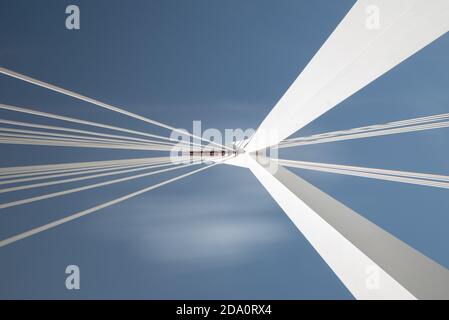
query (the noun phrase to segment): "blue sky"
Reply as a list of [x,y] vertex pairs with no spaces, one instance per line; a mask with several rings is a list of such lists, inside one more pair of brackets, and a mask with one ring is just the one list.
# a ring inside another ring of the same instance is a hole
[[[1,0],[0,5],[0,64],[5,67],[69,89],[177,127],[191,128],[193,120],[201,120],[204,128],[256,128],[354,3],[350,0],[332,1],[198,1],[47,1]],[[352,299],[349,293],[252,175],[244,169],[220,166],[7,247],[0,249],[0,298],[60,298],[241,299]],[[447,190],[298,170],[294,170],[308,181],[445,266],[449,267],[448,239],[449,201]],[[449,37],[446,35],[300,131],[297,136],[448,112],[449,106]],[[447,128],[432,131],[294,148],[280,153],[284,158],[443,174],[449,174]],[[0,234],[3,238],[131,192],[173,176],[176,172],[9,209],[0,213]],[[167,131],[0,75],[0,102],[166,135]],[[149,156],[145,152],[113,150],[92,150],[2,145],[1,167],[43,163],[102,160]],[[81,31],[65,30],[65,6],[75,3],[81,8]],[[65,287],[65,266],[75,264],[81,268],[81,291],[68,291]],[[50,188],[0,196],[1,203],[60,188]],[[0,111],[1,118],[37,121],[41,119]]]

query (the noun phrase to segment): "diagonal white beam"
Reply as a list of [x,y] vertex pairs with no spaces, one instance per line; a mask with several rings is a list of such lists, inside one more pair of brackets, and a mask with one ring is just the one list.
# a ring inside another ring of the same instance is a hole
[[353,295],[358,299],[449,299],[449,271],[371,222],[281,166],[273,173],[253,158],[247,155],[246,162],[247,166],[280,206],[295,225]]
[[[277,144],[361,89],[444,34],[449,30],[449,0],[359,0],[353,7],[263,122],[247,146],[246,151],[256,151]],[[376,16],[379,20],[377,25]]]

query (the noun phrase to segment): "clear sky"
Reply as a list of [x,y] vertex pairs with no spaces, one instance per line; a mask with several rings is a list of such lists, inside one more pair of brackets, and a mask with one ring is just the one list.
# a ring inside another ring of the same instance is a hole
[[[177,127],[191,129],[193,120],[201,120],[204,128],[256,128],[352,6],[353,0],[276,1],[256,0],[125,1],[113,0],[44,1],[0,0],[0,65]],[[55,298],[254,299],[353,299],[350,294],[253,176],[244,169],[220,166],[12,245],[0,249],[0,298]],[[449,268],[449,252],[446,245],[449,240],[449,191],[353,177],[294,170],[305,179],[443,265]],[[300,131],[297,136],[449,112],[449,36],[446,35]],[[295,148],[281,152],[283,158],[432,173],[449,174],[447,128],[431,131]],[[176,172],[4,210],[0,214],[0,235],[1,239],[142,188],[185,171]],[[0,75],[0,102],[166,135],[168,131]],[[147,152],[1,145],[0,167],[49,163],[103,160],[149,156]],[[65,267],[72,263],[81,268],[81,291],[68,291],[65,287]],[[65,28],[65,7],[76,3],[81,9],[81,30],[69,31]],[[0,203],[62,189],[55,186],[26,192],[1,194]],[[56,122],[0,111],[0,118],[62,125]],[[64,187],[74,187],[82,184],[72,183]]]

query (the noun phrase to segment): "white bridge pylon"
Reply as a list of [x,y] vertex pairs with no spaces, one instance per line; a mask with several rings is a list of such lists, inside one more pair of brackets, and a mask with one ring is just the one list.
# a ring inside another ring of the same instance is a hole
[[[294,133],[449,31],[449,0],[359,0],[353,7],[299,76],[261,124],[244,148],[246,152],[226,161],[224,163],[249,168],[291,220],[356,299],[449,299],[449,270],[435,262],[355,212],[270,159],[260,157],[264,149],[277,145]],[[369,14],[377,14],[377,25],[368,24]],[[373,273],[377,278],[377,284],[370,283]]]
[[326,263],[356,299],[449,299],[449,270],[419,252],[312,185],[278,164],[272,159],[258,157],[254,154],[245,154],[224,161],[228,164],[248,168],[255,176]]
[[[0,194],[87,180],[87,185],[0,204],[0,210],[21,205],[125,182],[207,163],[201,168],[189,171],[106,202],[0,240],[0,248],[28,238],[153,190],[190,176],[222,163],[248,168],[252,172],[331,269],[357,299],[449,299],[449,271],[278,164],[337,173],[434,186],[447,187],[447,176],[378,169],[284,160],[278,161],[261,156],[269,146],[282,147],[296,145],[300,139],[283,140],[373,81],[444,34],[449,30],[449,0],[359,0],[342,21],[260,126],[253,136],[236,144],[234,149],[180,130],[173,127],[63,88],[0,67],[0,73],[128,117],[183,134],[214,145],[218,153],[196,142],[182,143],[181,150],[187,147],[191,160],[186,164],[173,162],[171,157],[159,157],[53,164],[19,167],[0,168],[0,185],[34,181],[30,184],[0,189]],[[121,132],[117,134],[81,129],[0,119],[0,123],[9,127],[0,127],[0,144],[45,145],[45,146],[152,151],[172,151],[177,139],[91,121],[52,114],[26,108],[0,104],[0,109],[80,125]],[[327,137],[314,142],[320,143],[345,139],[428,129],[447,126],[447,122],[433,123],[436,118],[447,119],[446,114],[399,122],[401,126],[391,128],[392,124],[375,127],[392,130],[369,131],[366,127],[349,130],[353,135]],[[128,176],[93,183],[89,180],[123,174]],[[34,182],[51,178],[60,179],[48,182]],[[405,128],[404,123],[417,125]],[[437,178],[435,183],[427,178]]]
[[[449,30],[449,0],[359,0],[353,7],[265,119],[245,149],[252,152],[277,144],[337,105],[432,42],[444,34]],[[375,24],[371,24],[372,17],[378,19]]]

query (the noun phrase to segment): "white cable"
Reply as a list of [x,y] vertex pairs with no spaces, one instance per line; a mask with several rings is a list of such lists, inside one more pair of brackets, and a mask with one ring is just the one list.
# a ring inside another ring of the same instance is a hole
[[449,121],[445,121],[428,124],[424,124],[408,126],[397,128],[387,129],[365,132],[351,134],[331,136],[332,137],[320,138],[314,140],[310,137],[311,142],[307,137],[302,141],[296,140],[296,142],[291,142],[287,141],[278,146],[278,148],[286,148],[306,145],[348,140],[364,138],[387,135],[397,134],[410,132],[414,132],[449,127]]
[[46,125],[24,122],[0,119],[0,123],[12,125],[17,126],[37,128],[46,129],[57,131],[62,131],[80,133],[93,136],[109,137],[112,138],[132,141],[139,142],[156,144],[177,145],[173,142],[168,141],[166,142],[139,138],[122,135],[109,134],[101,133],[85,130],[75,129],[63,127]]
[[355,166],[339,165],[323,163],[286,160],[279,160],[279,163],[286,164],[294,164],[314,166],[321,167],[326,167],[344,170],[349,170],[353,171],[366,172],[377,173],[396,176],[417,178],[429,180],[445,181],[449,181],[449,176],[443,175],[430,174],[422,173],[410,172],[406,171],[390,170],[374,168],[360,167]]
[[137,196],[146,192],[150,191],[186,177],[207,169],[218,164],[212,164],[202,168],[192,171],[145,188],[127,195],[88,209],[79,212],[66,217],[41,226],[16,235],[0,241],[0,248],[10,244],[58,226],[63,224],[74,220],[95,212],[101,209],[106,208],[124,201]]
[[20,183],[39,180],[45,180],[62,177],[78,175],[82,175],[91,173],[116,170],[127,168],[137,167],[141,166],[148,165],[148,163],[143,163],[139,164],[115,165],[104,167],[94,167],[87,169],[79,169],[74,172],[72,168],[59,173],[52,172],[52,174],[48,175],[42,175],[42,173],[33,173],[39,176],[33,176],[27,175],[27,178],[12,179],[4,180],[0,181],[0,185]]
[[100,101],[96,100],[68,90],[27,76],[4,68],[0,67],[0,73],[17,79],[22,80],[35,85],[60,93],[95,105],[130,117],[173,131],[184,135],[186,134],[193,138],[201,140],[217,146],[221,148],[229,148],[203,138],[162,123],[142,116],[136,114]]
[[66,190],[48,194],[24,199],[1,204],[0,205],[0,209],[3,209],[25,204],[56,197],[78,192],[109,185],[136,179],[161,173],[179,169],[194,165],[201,163],[202,162],[197,162],[184,165],[177,166],[172,168],[164,169],[159,170],[132,176],[113,180],[94,184],[76,188]]
[[[98,174],[66,179],[39,183],[8,188],[0,189],[0,194],[10,192],[29,189],[40,187],[44,187],[54,185],[74,182],[81,181],[114,175],[118,175],[128,173],[145,170],[161,167],[170,166],[174,164],[170,163],[166,164],[152,165],[151,166],[140,164],[141,165],[126,166],[134,169],[121,170],[113,169],[115,171]],[[101,171],[105,171],[104,169]]]
[[391,128],[400,127],[431,122],[440,121],[449,118],[449,113],[445,113],[447,114],[442,114],[417,118],[398,121],[381,124],[367,126],[354,128],[345,130],[335,131],[304,137],[293,138],[284,140],[281,144],[285,144],[295,142],[313,140],[321,138],[328,138],[337,136],[342,135],[351,134],[370,131],[382,130]]
[[93,167],[115,165],[119,165],[131,163],[156,162],[170,160],[170,157],[151,157],[147,158],[136,158],[117,160],[108,160],[85,162],[78,162],[62,163],[48,164],[38,165],[24,166],[6,167],[0,168],[0,174],[2,179],[4,174],[8,175],[20,173],[30,173],[46,171],[49,172],[49,171],[71,169],[81,169]]
[[302,169],[319,171],[360,177],[371,178],[381,180],[397,182],[411,184],[449,189],[449,183],[445,182],[440,182],[428,180],[407,177],[403,176],[399,176],[389,175],[378,173],[371,173],[359,171],[350,170],[336,169],[332,167],[323,166],[307,165],[299,163],[287,162],[283,161],[279,161],[279,164],[290,167],[300,168]]
[[[155,141],[151,143],[145,142],[138,142],[130,140],[117,139],[103,138],[97,137],[68,134],[57,133],[44,131],[30,130],[14,128],[6,127],[0,127],[0,132],[9,132],[31,134],[37,136],[45,136],[65,138],[72,138],[84,141],[104,142],[124,144],[138,145],[142,146],[143,145],[152,145],[175,146],[175,144],[170,144],[165,142],[161,142]],[[4,121],[0,118],[0,123],[12,122],[14,121]]]
[[64,147],[71,147],[94,148],[119,149],[136,150],[166,151],[168,152],[172,150],[170,147],[157,146],[151,147],[141,147],[122,145],[109,144],[103,143],[104,144],[96,143],[97,144],[89,143],[82,143],[66,141],[55,141],[48,139],[36,139],[14,138],[0,138],[0,144],[6,144],[29,145],[51,146]]
[[[28,134],[13,132],[15,133],[5,133],[1,131],[5,131],[9,132],[14,131],[20,131],[18,130],[10,129],[3,130],[3,128],[0,128],[0,134],[0,138],[25,139],[48,141],[66,141],[70,142],[86,144],[90,144],[94,146],[98,144],[103,145],[112,145],[124,147],[140,147],[144,148],[149,147],[157,147],[164,148],[164,150],[170,150],[174,147],[171,146],[155,144],[145,144],[139,143],[121,142],[113,141],[113,142],[98,140],[96,140],[100,138],[88,139],[87,140],[76,138],[68,138],[58,135],[55,136],[50,134],[40,133]],[[25,131],[27,130],[19,130],[21,131]]]
[[154,138],[169,141],[176,142],[180,144],[187,144],[202,147],[204,146],[191,142],[189,143],[166,137],[133,130],[123,128],[109,125],[101,124],[101,123],[84,120],[63,116],[53,114],[45,112],[38,111],[4,104],[0,104],[0,109],[29,114],[53,119],[85,125],[103,128],[106,129],[124,132],[132,134]]

